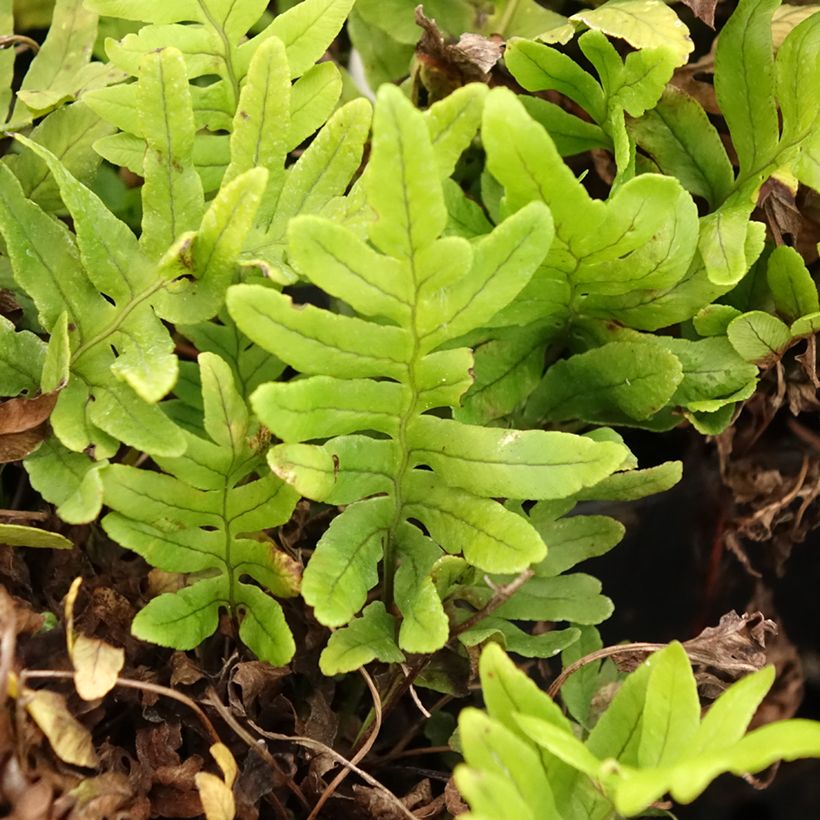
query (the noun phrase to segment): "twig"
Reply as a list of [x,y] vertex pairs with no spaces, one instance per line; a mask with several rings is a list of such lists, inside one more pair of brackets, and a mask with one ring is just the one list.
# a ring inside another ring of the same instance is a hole
[[[237,720],[228,708],[218,696],[213,687],[209,686],[207,690],[208,702],[239,738],[266,763],[274,773],[288,788],[296,797],[305,809],[309,809],[309,802],[299,787],[281,768],[262,740],[257,741]],[[272,790],[269,794],[273,801],[275,810],[279,816],[285,820],[289,820],[289,814],[275,793]]]
[[[394,744],[389,756],[396,754],[404,750],[417,735],[419,731],[423,726],[427,719],[425,716],[416,720],[399,740]],[[445,694],[440,697],[438,701],[431,707],[430,712],[433,713],[441,709],[455,697],[450,694]]]
[[[371,677],[364,667],[360,667],[359,671],[371,692],[375,713],[375,723],[373,729],[350,762],[353,767],[360,762],[368,753],[372,747],[380,731],[382,722],[382,710],[380,697],[377,689]],[[323,792],[307,820],[315,820],[322,808],[347,776],[350,769],[344,768],[331,782]]]
[[22,46],[28,46],[36,55],[40,49],[39,43],[31,38],[21,34],[13,34],[0,36],[0,48],[3,48],[8,45],[15,44]]
[[[210,720],[197,703],[187,696],[173,689],[157,684],[126,678],[118,677],[114,686],[119,686],[149,692],[175,700],[189,707],[197,716],[204,727],[212,744],[222,743],[221,739]],[[74,680],[75,672],[52,670],[23,670],[20,674],[21,684],[28,679],[67,679]]]
[[666,644],[643,642],[638,643],[624,644],[601,648],[577,660],[564,669],[553,682],[548,689],[547,693],[550,698],[555,699],[566,680],[578,670],[591,663],[611,656],[633,652],[642,652],[651,653],[664,648]]
[[485,606],[453,629],[450,635],[449,642],[459,635],[468,630],[498,609],[534,575],[534,569],[528,568],[519,574],[515,579],[505,586],[495,588],[493,596]]
[[[519,574],[515,579],[505,586],[495,588],[493,595],[486,605],[461,623],[453,628],[448,639],[448,643],[452,642],[456,637],[474,626],[499,608],[534,575],[534,569],[528,568]],[[404,674],[404,678],[394,681],[389,688],[387,696],[384,701],[383,710],[385,715],[409,689],[417,678],[427,667],[432,660],[428,657],[423,657],[410,667]]]
[[410,820],[418,820],[396,796],[382,784],[368,773],[360,768],[330,747],[320,741],[305,736],[294,736],[271,732],[263,729],[248,718],[248,725],[261,736],[268,739],[297,745],[318,752],[325,754],[341,765],[358,775],[363,780],[371,786],[381,792],[399,811],[402,815]]
[[453,753],[454,749],[447,744],[442,746],[433,746],[407,749],[403,749],[399,751],[393,751],[370,762],[370,765],[381,767],[388,763],[399,759],[425,755],[430,754],[436,754]]
[[0,518],[4,519],[31,520],[45,521],[50,517],[50,513],[9,509],[0,509]]

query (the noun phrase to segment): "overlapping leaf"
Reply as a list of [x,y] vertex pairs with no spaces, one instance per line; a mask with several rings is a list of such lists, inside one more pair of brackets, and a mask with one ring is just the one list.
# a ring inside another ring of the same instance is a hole
[[[258,1],[228,4],[214,0],[178,5],[121,3],[116,0],[95,0],[90,4],[98,13],[153,23],[119,41],[108,40],[105,47],[112,62],[130,75],[138,76],[146,54],[172,46],[180,51],[187,81],[216,77],[215,81],[190,87],[191,113],[197,134],[192,135],[194,163],[206,192],[217,189],[224,175],[229,179],[255,165],[267,168],[270,176],[267,200],[272,208],[282,187],[286,154],[317,130],[332,113],[343,87],[340,73],[332,63],[316,64],[337,34],[353,4],[353,0],[305,0],[279,15],[257,35],[245,40],[248,29],[257,22],[268,4]],[[146,134],[145,123],[136,115],[140,84],[120,85],[88,95],[88,102],[101,116],[118,127],[121,132],[96,144],[103,156],[141,174]],[[179,108],[180,98],[170,93],[168,111]],[[351,171],[338,194],[343,192]]]
[[745,733],[753,715],[774,680],[774,668],[765,668],[734,683],[713,704],[702,720],[695,678],[683,647],[674,642],[629,676],[584,742],[578,738],[556,705],[517,669],[497,646],[489,645],[482,655],[480,670],[489,716],[472,708],[463,711],[460,721],[466,763],[454,773],[457,784],[473,808],[472,818],[490,816],[492,798],[478,786],[481,779],[499,777],[502,765],[505,772],[528,771],[527,783],[506,777],[508,795],[527,817],[540,817],[554,805],[561,817],[577,817],[578,803],[591,798],[584,817],[610,817],[613,809],[623,816],[638,816],[668,792],[677,802],[691,803],[713,779],[726,771],[741,775],[758,773],[776,761],[820,756],[820,724],[803,720],[779,721]]
[[[341,627],[354,617],[379,579],[378,564],[383,559],[383,599],[397,602],[404,620],[370,615],[368,629],[381,628],[384,637],[411,651],[433,651],[446,641],[446,619],[429,575],[433,565],[444,553],[463,553],[469,563],[490,572],[517,572],[544,556],[544,544],[528,522],[490,499],[495,497],[560,498],[599,481],[622,465],[626,452],[622,444],[557,433],[480,428],[426,413],[434,408],[454,408],[470,383],[471,352],[463,348],[439,350],[441,345],[485,324],[522,290],[549,247],[553,233],[548,210],[539,202],[523,208],[474,245],[458,237],[439,238],[448,219],[441,186],[426,172],[437,163],[425,121],[395,88],[383,88],[377,106],[372,156],[364,187],[376,220],[369,225],[369,244],[344,227],[315,217],[298,217],[290,223],[289,260],[301,274],[366,318],[332,313],[309,305],[295,306],[289,297],[262,286],[241,285],[229,290],[228,309],[242,331],[306,377],[260,386],[251,398],[255,412],[282,444],[271,449],[268,459],[274,471],[311,499],[349,505],[322,537],[305,572],[303,594],[323,623]],[[425,634],[413,626],[414,613],[424,611],[439,626]],[[340,643],[355,632],[336,632],[332,657],[341,657]]]
[[[6,128],[19,129],[29,125],[33,119],[49,112],[62,104],[79,98],[84,93],[122,81],[126,75],[114,66],[100,62],[90,61],[93,45],[97,36],[98,15],[84,4],[83,0],[56,0],[46,39],[32,60],[17,92],[14,107],[7,120],[8,105],[3,106],[2,117]],[[13,65],[13,49],[4,53],[12,61],[6,65]],[[10,23],[3,31],[9,36],[14,29]]]
[[[44,146],[21,137],[20,141],[47,166],[73,222],[74,233],[45,213],[27,194],[14,174],[3,164],[0,222],[17,285],[34,301],[40,326],[51,335],[50,347],[61,352],[60,396],[50,420],[56,436],[67,450],[92,456],[70,456],[59,447],[50,448],[51,461],[39,459],[35,484],[45,497],[63,506],[70,497],[86,499],[70,513],[73,520],[91,520],[99,510],[99,494],[81,490],[80,484],[88,479],[94,461],[112,456],[121,442],[156,455],[175,455],[184,451],[184,439],[155,404],[173,387],[178,374],[173,342],[160,318],[193,321],[212,316],[219,308],[265,186],[266,171],[252,168],[221,190],[205,211],[201,188],[185,146],[185,113],[170,120],[158,115],[163,105],[165,85],[180,79],[180,63],[171,50],[147,57],[143,72],[157,83],[145,85],[141,105],[145,121],[151,123],[144,190],[145,214],[141,241]],[[67,458],[76,481],[68,487],[55,480]],[[174,242],[177,248],[161,261]]]
[[[113,511],[103,519],[103,527],[114,540],[142,555],[150,564],[168,572],[192,574],[195,580],[177,592],[158,595],[138,614],[133,623],[134,634],[153,642],[182,649],[194,648],[216,630],[220,607],[240,621],[239,637],[262,659],[279,666],[289,661],[296,647],[280,606],[271,595],[290,598],[299,592],[299,569],[293,560],[287,557],[263,531],[288,521],[298,498],[292,489],[264,466],[263,437],[257,437],[257,427],[235,385],[229,366],[213,353],[199,355],[203,401],[202,436],[175,427],[187,445],[184,456],[156,457],[163,474],[120,464],[109,466],[104,475],[105,502]],[[262,586],[249,583],[248,577]]]
[[[635,175],[635,147],[626,130],[624,115],[639,116],[655,105],[676,66],[684,64],[693,46],[685,25],[670,8],[660,2],[637,0],[609,0],[596,9],[578,12],[569,18],[570,22],[591,29],[579,38],[578,44],[598,74],[599,81],[557,48],[530,40],[514,40],[507,49],[505,59],[510,70],[521,85],[529,91],[557,90],[586,110],[598,126],[598,137],[581,118],[566,112],[553,103],[539,103],[534,107],[551,134],[555,133],[567,147],[563,152],[570,153],[600,144],[613,151],[618,169],[618,184]],[[637,50],[622,57],[607,37],[622,38]],[[569,25],[569,37],[574,32]]]

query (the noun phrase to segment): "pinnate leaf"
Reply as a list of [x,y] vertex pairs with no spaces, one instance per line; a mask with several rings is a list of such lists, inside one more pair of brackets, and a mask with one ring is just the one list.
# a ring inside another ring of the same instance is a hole
[[[448,220],[442,186],[426,174],[437,162],[433,139],[441,132],[441,155],[449,167],[473,126],[452,130],[446,123],[463,103],[475,122],[480,93],[465,92],[424,119],[395,88],[382,88],[377,101],[371,162],[362,180],[363,193],[377,218],[369,224],[370,246],[352,230],[319,217],[302,215],[290,221],[288,260],[301,275],[348,304],[361,318],[293,304],[290,299],[265,286],[238,286],[229,290],[228,308],[236,323],[250,338],[305,375],[290,381],[262,385],[251,400],[257,416],[284,443],[273,448],[268,459],[275,472],[314,499],[349,504],[320,540],[304,575],[303,595],[323,624],[342,627],[361,609],[379,578],[378,563],[385,559],[385,604],[395,599],[404,618],[398,625],[398,646],[409,651],[433,651],[447,640],[446,618],[429,575],[441,552],[463,553],[469,562],[489,572],[517,572],[544,556],[544,545],[529,523],[491,499],[498,494],[526,498],[562,495],[599,481],[621,465],[626,451],[621,444],[539,432],[505,433],[424,415],[433,408],[454,408],[469,385],[471,356],[464,348],[437,350],[445,342],[481,326],[521,291],[548,250],[552,237],[550,214],[541,202],[523,207],[474,245],[459,237],[441,237]],[[426,616],[434,626],[426,637],[420,626]],[[413,522],[423,523],[428,539]]]
[[[215,631],[220,607],[242,617],[240,636],[259,657],[277,666],[286,663],[296,649],[278,603],[243,577],[248,576],[277,596],[293,596],[298,589],[298,570],[270,541],[249,536],[287,521],[297,498],[291,489],[264,469],[263,454],[254,449],[254,430],[247,408],[236,390],[229,366],[213,353],[201,353],[200,363],[206,439],[187,431],[181,433],[189,444],[185,456],[156,459],[165,474],[119,464],[111,467],[105,475],[106,503],[112,510],[102,522],[111,537],[144,556],[151,564],[168,572],[200,572],[207,569],[217,574],[172,593],[165,593],[152,600],[135,618],[133,630],[140,638],[181,649],[192,648]],[[260,476],[247,482],[251,474]]]

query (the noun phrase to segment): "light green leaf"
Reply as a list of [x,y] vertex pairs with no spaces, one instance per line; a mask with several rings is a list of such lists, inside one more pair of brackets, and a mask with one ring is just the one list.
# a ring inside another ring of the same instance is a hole
[[580,418],[589,421],[608,423],[645,419],[657,412],[669,401],[684,377],[680,361],[673,355],[654,346],[636,342],[611,342],[605,345],[556,363],[549,370],[530,398],[527,413],[533,419],[559,420]]
[[[89,69],[96,71],[103,68],[99,63],[95,67],[87,65],[97,33],[98,15],[85,7],[83,0],[57,0],[46,40],[34,57],[18,92],[18,97],[34,114],[41,114],[63,102],[72,99],[78,87],[78,76],[87,77]],[[21,116],[15,111],[14,120]]]
[[741,315],[741,311],[729,305],[715,303],[707,306],[698,312],[693,318],[693,325],[698,334],[702,336],[725,336],[729,323],[734,319]]
[[349,504],[371,495],[389,492],[392,488],[392,478],[399,466],[398,453],[393,443],[359,435],[337,437],[324,445],[286,444],[273,447],[268,454],[268,462],[274,473],[293,486],[303,496],[333,504]]
[[368,201],[380,218],[370,226],[370,239],[379,250],[398,259],[410,258],[439,235],[446,224],[446,210],[440,187],[428,184],[427,169],[437,166],[424,118],[398,89],[390,86],[380,88],[374,123],[373,154],[368,169]]
[[458,159],[474,138],[479,127],[487,88],[483,83],[470,83],[435,103],[425,112],[425,116],[440,178],[447,179],[453,173]]
[[565,497],[597,482],[615,470],[623,460],[625,448],[610,442],[597,442],[562,432],[522,431],[475,427],[429,416],[421,416],[408,426],[407,439],[411,463],[428,465],[449,484],[483,496],[539,499]]
[[383,602],[376,601],[365,608],[360,617],[355,619],[346,627],[334,632],[320,658],[320,668],[323,674],[329,676],[353,671],[376,659],[386,663],[400,663],[406,658],[396,643],[396,620],[385,610]]
[[14,547],[49,548],[54,549],[72,549],[74,545],[69,539],[58,533],[33,527],[7,524],[0,524],[0,545]]
[[356,0],[303,0],[276,17],[261,33],[239,48],[240,60],[246,60],[266,40],[271,37],[276,37],[284,44],[292,77],[298,77],[305,73],[326,51],[340,30]]
[[665,491],[676,485],[682,477],[682,464],[678,461],[669,461],[652,468],[615,473],[592,487],[581,491],[576,496],[576,500],[605,500],[626,501],[635,500]]
[[268,383],[257,389],[252,397],[252,405],[260,420],[282,441],[291,442],[322,438],[367,430],[376,430],[392,435],[397,434],[401,408],[406,402],[408,391],[401,384],[365,379],[337,379],[325,376],[315,376],[287,383]]
[[[267,179],[267,171],[257,167],[246,171],[229,183],[223,185],[208,207],[192,242],[183,241],[180,257],[172,270],[184,278],[168,286],[156,301],[157,311],[166,320],[184,323],[202,321],[215,315],[221,307],[227,287],[237,278],[237,261],[263,198]],[[163,275],[171,275],[166,269]]]
[[462,406],[455,415],[458,420],[470,424],[484,424],[509,415],[530,395],[540,380],[543,369],[543,348],[544,330],[539,325],[521,329],[514,329],[508,333],[500,331],[499,336],[479,346],[475,351],[475,362],[473,366],[474,383],[463,399]]
[[624,526],[618,521],[607,516],[591,515],[582,515],[552,521],[536,527],[548,548],[548,556],[535,567],[536,574],[543,576],[555,576],[567,571],[579,563],[593,557],[603,555],[620,542],[625,532]]
[[391,511],[388,498],[382,497],[359,502],[350,506],[340,515],[334,519],[317,544],[311,560],[305,570],[302,586],[302,594],[306,602],[313,607],[317,618],[328,626],[343,626],[364,605],[368,592],[378,581],[377,566],[383,551],[382,543],[383,533],[388,525]]
[[777,359],[791,340],[792,335],[787,325],[775,317],[762,311],[751,311],[736,318],[728,326],[727,331],[728,339],[741,357],[749,362],[764,363]]
[[520,100],[532,118],[543,126],[552,139],[558,152],[563,156],[575,155],[597,148],[609,148],[611,141],[601,127],[571,114],[558,105],[538,97],[522,96]]
[[802,316],[820,311],[817,287],[800,254],[793,248],[783,245],[776,248],[770,255],[767,262],[767,280],[778,311],[786,321],[792,322]]
[[652,157],[663,172],[675,176],[688,191],[705,198],[710,205],[715,207],[721,204],[731,191],[734,181],[732,167],[717,131],[698,102],[681,90],[670,85],[665,88],[657,105],[641,117],[628,121],[628,129],[640,147]]
[[[100,163],[100,157],[91,147],[94,142],[112,133],[113,127],[101,119],[83,102],[78,102],[54,111],[39,122],[29,135],[30,139],[46,148],[54,154],[69,174],[85,184],[90,183]],[[49,212],[60,212],[63,207],[56,183],[44,161],[32,151],[23,150],[17,154],[8,154],[3,158],[17,177],[26,196]]]
[[637,49],[665,48],[674,55],[676,65],[683,65],[694,47],[687,28],[671,8],[659,0],[609,0],[596,8],[581,11],[570,16],[569,20],[586,24],[590,29],[623,39]]
[[697,755],[731,747],[742,738],[760,704],[774,682],[775,670],[773,666],[769,666],[742,678],[725,690],[712,705],[701,722],[692,744],[692,755]]
[[363,18],[355,6],[347,22],[347,30],[353,45],[361,59],[365,74],[371,87],[378,88],[383,84],[396,81],[408,75],[414,52],[414,45],[409,43],[401,43],[377,25],[371,23]]
[[34,392],[40,382],[46,351],[46,346],[39,337],[30,331],[16,331],[13,323],[0,315],[0,384],[5,395],[14,396],[26,390]]
[[540,816],[547,817],[557,816],[552,790],[546,774],[540,764],[539,756],[535,749],[497,721],[474,709],[468,708],[462,712],[459,722],[460,739],[465,752],[466,763],[486,773],[507,779],[521,796],[524,803]]
[[744,737],[728,751],[722,750],[701,755],[690,760],[675,769],[670,790],[673,796],[681,802],[690,803],[719,774],[726,771],[739,775],[754,774],[763,770],[778,760],[793,760],[806,757],[820,757],[820,722],[804,720],[790,720],[772,723],[755,730]]
[[543,659],[553,657],[577,641],[580,633],[578,629],[553,630],[534,635],[521,629],[505,619],[490,616],[481,620],[473,627],[459,634],[458,639],[465,646],[472,647],[489,640],[496,640],[508,651],[523,657]]
[[150,642],[183,650],[195,648],[216,630],[220,605],[228,606],[227,578],[219,577],[199,581],[174,593],[164,593],[153,599],[136,616],[132,624],[132,633],[137,637]]
[[224,181],[229,182],[247,170],[259,166],[269,170],[271,184],[278,183],[284,171],[284,164],[289,145],[291,89],[290,72],[284,47],[279,38],[271,37],[257,49],[251,61],[245,83],[240,95],[231,135],[231,161],[226,171]]
[[683,757],[698,730],[700,715],[700,707],[696,682],[685,651],[680,643],[674,642],[658,654],[652,665],[647,686],[642,719],[642,730],[638,753],[638,762],[641,767],[671,766]]
[[456,338],[475,328],[486,324],[523,289],[549,249],[554,234],[549,210],[538,202],[527,205],[477,242],[474,248],[474,262],[470,276],[429,292],[426,288],[419,308],[427,314],[426,318],[417,320],[424,349],[430,349],[449,339]]
[[[601,662],[590,662],[577,669],[561,686],[561,698],[569,713],[581,725],[588,729],[590,722],[590,713],[593,708],[594,697],[606,680],[601,671]],[[590,625],[579,628],[579,639],[563,651],[561,657],[562,665],[565,669],[577,661],[601,649],[603,644],[598,630]]]
[[722,30],[715,56],[715,90],[721,112],[727,121],[742,173],[755,172],[771,158],[778,140],[778,124],[776,107],[771,32],[771,19],[773,11],[779,4],[779,0],[742,0]]
[[692,341],[660,336],[656,341],[676,356],[681,363],[683,370],[683,378],[671,400],[671,404],[684,406],[700,411],[715,411],[724,403],[746,397],[738,397],[737,393],[756,383],[757,368],[740,357],[727,339],[722,337]]
[[407,652],[428,653],[438,650],[446,643],[449,633],[449,620],[432,580],[430,573],[442,552],[440,548],[410,523],[404,522],[397,532],[397,544],[401,559],[395,578],[395,599],[402,616],[398,642]]
[[698,248],[709,279],[717,285],[733,285],[740,281],[747,272],[759,253],[753,256],[748,253],[748,243],[753,237],[762,239],[765,234],[765,229],[762,223],[748,221],[752,208],[751,204],[744,204],[719,210],[702,218]]
[[404,481],[405,516],[420,519],[434,540],[451,553],[463,552],[466,559],[472,564],[488,572],[517,572],[544,556],[545,547],[535,531],[526,521],[495,502],[440,483],[427,471],[412,471]]
[[181,53],[172,46],[146,55],[141,62],[138,99],[141,128],[147,139],[144,167],[145,182],[142,189],[143,215],[141,243],[151,258],[159,258],[184,231],[195,229],[199,224],[204,208],[202,185],[193,164],[194,125],[186,67]]
[[287,624],[281,607],[273,598],[266,594],[258,587],[240,583],[236,585],[236,600],[242,615],[239,631],[239,637],[258,657],[275,666],[282,666],[288,663],[294,655],[296,649],[293,637]]
[[[2,111],[2,117],[4,121],[13,97],[12,85],[14,78],[14,65],[16,53],[14,48],[6,48],[0,54],[0,111]],[[0,4],[0,27],[7,32],[13,32],[15,27],[14,12],[12,0],[3,0]],[[18,20],[18,28],[25,30],[26,28],[20,20]]]
[[604,121],[606,114],[606,104],[603,91],[593,77],[569,57],[556,49],[539,43],[520,39],[512,39],[505,52],[505,64],[519,83],[529,91],[557,90],[579,104],[598,122]]
[[327,292],[347,302],[358,312],[369,316],[380,315],[400,323],[406,323],[411,313],[412,285],[407,271],[395,260],[381,256],[347,229],[314,217],[300,217],[292,221],[289,230],[293,262],[297,269],[310,273],[311,280]]
[[61,445],[57,439],[53,437],[43,442],[37,450],[26,458],[24,465],[32,485],[46,500],[56,505],[59,517],[68,523],[81,524],[93,521],[99,514],[103,500],[101,473],[107,462],[95,462],[84,454],[72,452]]
[[200,353],[203,436],[183,431],[168,421],[189,448],[183,456],[154,457],[162,472],[115,464],[105,472],[105,502],[112,511],[102,520],[106,532],[122,545],[139,553],[151,564],[169,573],[209,573],[212,577],[155,599],[134,619],[134,633],[144,639],[181,649],[196,646],[216,629],[218,609],[225,607],[233,617],[243,614],[239,635],[261,659],[280,666],[293,656],[294,643],[279,606],[260,588],[243,583],[247,575],[275,595],[288,598],[298,591],[299,567],[260,532],[288,521],[298,498],[292,489],[266,471],[246,405],[236,389],[229,365],[214,354]]
[[317,213],[335,197],[343,194],[360,163],[370,124],[371,112],[370,103],[359,98],[350,102],[338,109],[296,163],[289,170],[276,206],[274,218],[268,230],[268,237],[280,242],[287,230],[290,219],[296,215]]
[[522,737],[523,733],[512,718],[514,713],[523,713],[535,716],[554,725],[561,731],[570,731],[570,723],[561,710],[529,677],[521,671],[497,644],[490,643],[483,649],[479,662],[480,677],[485,704],[489,715],[504,725],[514,729]]
[[51,218],[25,196],[16,178],[5,164],[0,164],[0,228],[5,239],[7,252],[16,282],[29,295],[36,305],[40,324],[46,329],[50,329],[63,311],[67,310],[71,320],[75,322],[91,310],[97,309],[97,320],[111,310],[84,274],[75,243],[66,228]]
[[644,707],[652,660],[648,663],[643,664],[622,683],[609,706],[591,731],[587,743],[588,749],[600,759],[613,758],[624,764],[636,765],[642,736]]
[[496,616],[514,620],[568,621],[578,624],[597,624],[609,617],[613,610],[612,602],[600,594],[601,583],[591,576],[579,573],[565,576],[551,577],[534,577],[518,590],[514,596],[495,611]]
[[287,147],[290,151],[296,148],[316,131],[333,113],[342,91],[342,76],[333,62],[328,61],[319,63],[308,70],[291,88],[290,125],[287,134]]
[[509,814],[521,820],[535,820],[536,816],[515,788],[507,775],[502,776],[478,771],[462,764],[457,766],[454,772],[454,780],[459,790],[472,806],[481,806],[482,811],[473,811],[466,815],[467,820],[489,820]]
[[340,372],[359,377],[375,377],[383,375],[399,380],[407,377],[407,363],[411,355],[412,341],[408,333],[400,328],[378,325],[348,316],[343,316],[308,305],[293,306],[291,298],[269,288],[253,286],[238,292],[231,302],[232,315],[245,327],[249,337],[259,345],[275,351],[286,351],[284,358],[288,363],[302,372],[329,376]]

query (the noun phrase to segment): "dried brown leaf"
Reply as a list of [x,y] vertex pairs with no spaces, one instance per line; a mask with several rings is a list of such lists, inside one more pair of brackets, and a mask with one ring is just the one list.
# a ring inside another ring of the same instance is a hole
[[22,432],[0,435],[0,464],[13,462],[21,460],[35,450],[48,435],[49,429],[47,423]]
[[204,673],[194,661],[183,652],[176,652],[172,655],[171,662],[171,673],[170,684],[172,688],[178,685],[191,685],[198,682],[204,677]]
[[[415,11],[417,24],[423,31],[416,48],[416,57],[419,68],[416,81],[420,80],[428,92],[429,103],[442,98],[458,88],[471,82],[487,82],[491,71],[501,58],[503,51],[503,42],[498,39],[486,38],[477,34],[463,34],[456,44],[449,42],[434,20],[426,17],[420,4]],[[414,97],[419,98],[419,88],[414,88]]]
[[714,29],[714,22],[715,10],[718,0],[683,0],[684,4],[690,8],[698,18],[711,28]]
[[762,209],[766,221],[775,240],[776,244],[783,244],[783,238],[786,234],[794,240],[799,236],[803,221],[801,214],[796,204],[797,182],[773,176],[764,182],[758,195],[758,207]]
[[715,697],[732,682],[763,667],[767,663],[766,644],[767,637],[777,635],[777,628],[775,622],[765,618],[760,611],[738,615],[734,610],[721,617],[718,626],[705,628],[699,635],[683,644],[692,663],[695,676],[707,695]]
[[10,399],[0,404],[0,435],[19,433],[38,427],[49,418],[57,400],[58,391],[44,394],[32,399],[21,397]]

